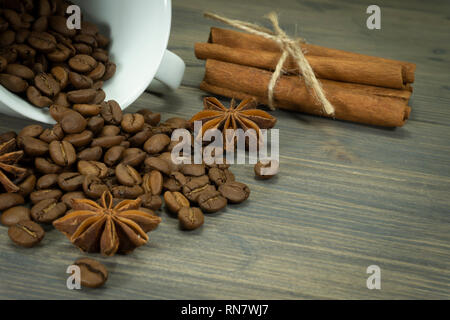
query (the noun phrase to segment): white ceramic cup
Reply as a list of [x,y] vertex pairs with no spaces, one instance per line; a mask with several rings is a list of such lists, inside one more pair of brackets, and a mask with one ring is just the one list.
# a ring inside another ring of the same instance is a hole
[[[80,6],[84,19],[98,24],[101,33],[109,36],[112,40],[109,50],[111,58],[117,66],[115,75],[103,85],[103,89],[106,94],[106,100],[115,99],[123,110],[140,96],[149,85],[152,90],[160,92],[175,89],[180,85],[185,69],[185,65],[182,59],[166,49],[170,33],[171,19],[171,0],[75,0],[74,3]],[[56,122],[49,116],[48,108],[41,109],[33,106],[15,94],[10,92],[0,85],[0,113],[16,117],[27,118],[46,123],[52,123]]]

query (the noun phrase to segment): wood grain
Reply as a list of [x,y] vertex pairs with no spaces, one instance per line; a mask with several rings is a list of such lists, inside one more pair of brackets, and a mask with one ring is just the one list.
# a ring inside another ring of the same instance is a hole
[[[448,39],[450,3],[443,1],[389,1],[378,3],[382,11],[382,30],[370,31],[365,27],[367,1],[285,1],[277,3],[282,26],[288,33],[301,35],[313,43],[358,52],[414,62],[418,65],[414,87],[412,119],[402,128],[394,130],[377,128],[280,111],[272,113],[279,119],[281,172],[275,179],[267,181],[254,180],[252,165],[235,165],[232,170],[252,191],[249,201],[241,205],[228,206],[224,212],[207,216],[204,227],[194,232],[183,232],[178,229],[177,221],[162,210],[163,223],[150,236],[149,244],[129,255],[106,258],[93,255],[108,266],[110,277],[104,289],[69,291],[65,285],[65,268],[83,255],[55,230],[49,230],[41,245],[33,250],[17,248],[9,241],[5,227],[0,227],[0,298],[7,299],[260,299],[450,299],[450,238],[449,234],[450,152],[450,74],[450,46]],[[220,25],[202,18],[202,10],[211,10],[231,17],[262,23],[264,14],[273,9],[273,1],[221,1],[191,0],[174,2],[172,31],[169,48],[181,56],[187,65],[183,86],[174,93],[165,97],[144,93],[129,110],[146,108],[163,113],[164,119],[173,116],[189,117],[202,108],[202,97],[206,94],[197,89],[203,75],[203,61],[195,60],[192,43],[207,40],[209,25]],[[373,263],[381,268],[381,290],[368,290],[366,268]],[[4,117],[0,122],[0,130],[17,130],[32,122]]]

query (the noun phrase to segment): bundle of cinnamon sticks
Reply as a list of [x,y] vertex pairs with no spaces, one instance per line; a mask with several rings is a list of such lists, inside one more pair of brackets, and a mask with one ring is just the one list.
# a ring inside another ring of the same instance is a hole
[[[414,81],[415,64],[365,55],[309,44],[300,44],[307,59],[323,87],[327,98],[335,108],[335,118],[337,119],[385,127],[398,127],[404,125],[412,109],[407,105],[412,92],[412,85]],[[208,43],[195,43],[195,53],[197,58],[207,60],[205,75],[200,87],[203,90],[219,95],[241,99],[253,97],[263,104],[268,104],[268,84],[282,52],[276,42],[257,35],[212,27]],[[277,81],[274,91],[274,101],[277,108],[325,116],[321,105],[306,86],[299,73],[295,62],[288,58],[283,67],[283,74]]]

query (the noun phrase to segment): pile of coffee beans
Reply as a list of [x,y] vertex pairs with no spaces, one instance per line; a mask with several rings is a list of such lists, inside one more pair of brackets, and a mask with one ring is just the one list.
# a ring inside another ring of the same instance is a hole
[[[19,235],[28,236],[27,241],[37,243],[42,237],[29,238],[24,227],[18,227],[18,223],[31,220],[36,223],[49,224],[71,210],[72,199],[88,198],[98,200],[107,189],[113,194],[115,202],[130,199],[140,198],[143,210],[152,214],[161,208],[163,203],[162,194],[168,211],[178,216],[181,228],[191,230],[201,226],[204,220],[203,214],[216,212],[224,208],[229,203],[241,203],[249,197],[250,189],[244,184],[236,181],[227,164],[177,164],[172,161],[171,152],[178,141],[171,141],[171,135],[174,129],[188,129],[190,126],[187,120],[175,117],[160,123],[161,115],[146,109],[141,110],[136,113],[123,113],[117,101],[109,100],[98,104],[85,104],[83,109],[69,108],[58,105],[51,105],[50,113],[58,123],[49,128],[34,124],[24,127],[17,135],[11,131],[0,135],[0,144],[11,139],[16,141],[16,150],[23,150],[24,155],[17,165],[27,169],[26,174],[12,181],[20,188],[18,193],[0,193],[0,210],[4,211],[0,219],[1,223],[14,229],[15,242],[20,244]],[[29,200],[31,209],[22,206]]]
[[71,3],[63,0],[48,0],[32,1],[16,0],[12,1],[2,0],[0,10],[0,84],[9,90],[24,97],[33,105],[40,108],[44,108],[55,104],[66,107],[76,104],[75,110],[86,108],[82,104],[99,104],[104,100],[105,94],[102,89],[103,83],[114,75],[117,66],[110,61],[107,47],[110,41],[107,37],[99,33],[98,27],[94,24],[83,20],[80,29],[68,29],[66,23],[68,16],[66,12],[67,8]]

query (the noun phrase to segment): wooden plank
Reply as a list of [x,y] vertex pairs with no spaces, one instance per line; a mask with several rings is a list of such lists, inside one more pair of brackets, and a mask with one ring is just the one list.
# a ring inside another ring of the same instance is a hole
[[[280,150],[281,171],[278,177],[268,181],[254,180],[252,165],[236,165],[231,168],[239,180],[249,185],[252,193],[249,201],[241,205],[228,206],[225,211],[207,216],[205,226],[193,232],[179,231],[177,220],[162,210],[163,223],[150,235],[150,243],[129,255],[106,258],[92,255],[106,264],[111,276],[104,289],[71,291],[65,287],[67,265],[85,255],[70,244],[62,234],[50,228],[41,245],[33,249],[18,248],[9,241],[5,227],[0,226],[0,299],[40,298],[57,299],[250,299],[254,298],[275,299],[450,299],[450,252],[449,217],[450,169],[449,112],[450,90],[448,86],[449,44],[443,40],[448,30],[448,2],[439,2],[440,6],[417,1],[408,2],[392,1],[382,3],[382,32],[368,32],[365,28],[365,2],[320,0],[316,1],[279,1],[282,25],[288,32],[295,32],[295,22],[311,42],[356,51],[412,61],[419,64],[415,88],[412,119],[404,127],[393,130],[377,128],[280,111],[274,111],[281,139]],[[196,89],[203,76],[202,62],[194,58],[192,44],[206,39],[211,22],[201,19],[201,10],[211,10],[237,18],[255,21],[273,8],[273,1],[191,1],[174,1],[174,19],[169,47],[186,61],[188,66],[182,87],[171,95],[159,96],[145,93],[130,107],[130,111],[146,108],[162,113],[164,119],[174,116],[189,117],[201,109],[204,92]],[[366,289],[366,268],[373,264],[380,266],[382,274],[382,290]],[[2,117],[0,131],[18,130],[32,121]]]

